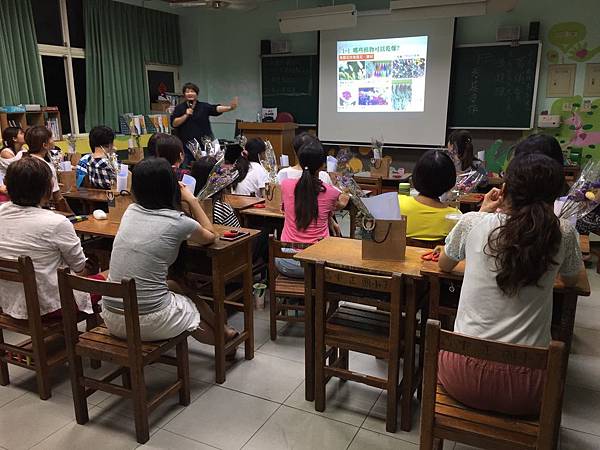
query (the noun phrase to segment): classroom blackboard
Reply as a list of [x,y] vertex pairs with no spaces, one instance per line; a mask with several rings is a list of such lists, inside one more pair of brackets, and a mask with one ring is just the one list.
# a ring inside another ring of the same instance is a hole
[[541,49],[539,41],[520,43],[516,45],[506,44],[492,44],[456,47],[453,54],[449,114],[449,124],[450,128],[515,129],[531,129],[533,125]]
[[316,124],[318,112],[318,90],[319,68],[317,55],[286,55],[284,56],[263,56],[261,65],[262,73],[262,107],[267,108],[278,108],[278,112],[290,112],[294,117],[297,124]]

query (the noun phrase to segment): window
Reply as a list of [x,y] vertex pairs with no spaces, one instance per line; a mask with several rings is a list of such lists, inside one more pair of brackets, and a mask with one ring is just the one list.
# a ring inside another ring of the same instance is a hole
[[46,95],[46,105],[51,106],[57,106],[61,114],[62,134],[70,133],[79,134],[84,132],[86,96],[85,61],[84,47],[85,43],[83,17],[83,0],[31,0],[32,4],[38,45],[42,66]]

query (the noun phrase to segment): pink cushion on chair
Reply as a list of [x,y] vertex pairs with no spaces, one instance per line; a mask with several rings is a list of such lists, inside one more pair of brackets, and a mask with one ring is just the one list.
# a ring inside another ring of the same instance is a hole
[[277,114],[277,116],[275,122],[282,123],[286,123],[295,122],[294,117],[291,113],[287,112],[281,112]]

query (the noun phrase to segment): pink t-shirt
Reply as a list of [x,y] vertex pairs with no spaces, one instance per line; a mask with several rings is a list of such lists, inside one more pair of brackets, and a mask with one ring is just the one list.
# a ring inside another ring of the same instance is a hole
[[299,230],[296,225],[294,190],[298,180],[294,179],[287,179],[282,181],[281,188],[282,201],[285,217],[284,225],[281,239],[285,242],[302,243],[314,243],[321,239],[329,236],[328,218],[331,212],[335,211],[336,205],[340,192],[328,184],[323,184],[325,190],[318,195],[318,215],[317,220],[312,222],[306,230]]

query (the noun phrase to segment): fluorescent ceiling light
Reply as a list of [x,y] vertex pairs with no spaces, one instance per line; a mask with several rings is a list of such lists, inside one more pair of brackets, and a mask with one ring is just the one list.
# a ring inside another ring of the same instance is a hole
[[280,12],[277,16],[281,33],[287,33],[335,29],[354,27],[357,23],[357,11],[354,4],[342,4],[342,5],[323,7],[302,9]]

